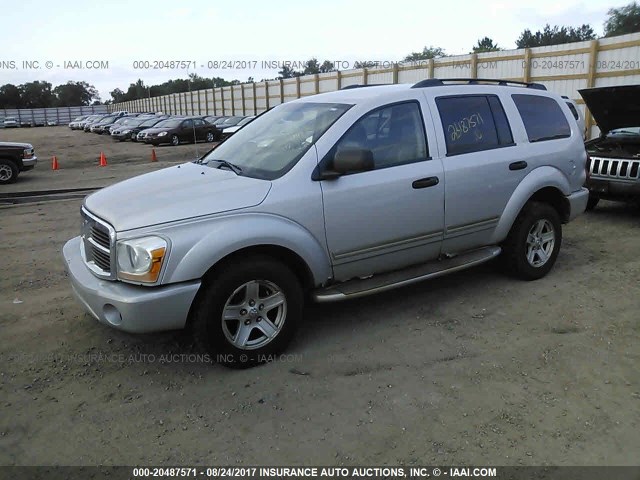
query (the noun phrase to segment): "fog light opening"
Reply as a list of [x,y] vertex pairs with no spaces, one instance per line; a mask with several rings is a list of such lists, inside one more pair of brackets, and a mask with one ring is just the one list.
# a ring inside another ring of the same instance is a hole
[[103,307],[103,312],[105,317],[107,321],[113,325],[120,325],[122,322],[122,316],[119,311],[116,307],[110,304],[105,304]]

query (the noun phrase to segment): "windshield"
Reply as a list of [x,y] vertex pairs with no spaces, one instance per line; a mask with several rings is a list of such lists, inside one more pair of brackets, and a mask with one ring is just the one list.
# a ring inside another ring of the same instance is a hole
[[244,118],[242,117],[229,117],[221,124],[224,126],[234,126],[238,123]]
[[184,120],[180,119],[168,119],[163,121],[162,121],[155,125],[158,128],[175,128],[179,126],[182,122]]
[[140,124],[140,126],[147,127],[153,126],[162,121],[163,121],[163,119],[151,118],[153,119],[148,119],[144,121]]
[[112,123],[116,117],[107,117],[102,119],[97,123],[100,124],[105,124]]
[[228,118],[229,117],[220,117],[222,118],[218,118],[213,124],[215,125],[219,125],[225,122]]
[[213,150],[203,158],[202,163],[214,168],[221,165],[216,160],[229,162],[241,168],[243,175],[271,180],[280,177],[289,170],[339,117],[352,106],[344,104],[310,103],[283,103],[255,119]]
[[256,117],[245,117],[239,122],[238,122],[237,126],[241,126],[245,125],[253,120]]

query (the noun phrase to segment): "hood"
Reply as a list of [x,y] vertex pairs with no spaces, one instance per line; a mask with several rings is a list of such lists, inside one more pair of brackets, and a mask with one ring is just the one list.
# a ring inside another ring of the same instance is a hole
[[578,90],[580,94],[603,134],[605,134],[614,129],[625,127],[631,127],[640,126],[640,103],[638,100],[640,97],[640,85],[628,85],[620,86],[602,87]]
[[129,179],[98,191],[87,197],[84,203],[89,211],[108,222],[118,231],[122,231],[250,207],[260,204],[266,197],[271,187],[271,182],[237,175],[229,170],[218,169],[192,163],[186,163]]
[[0,148],[4,147],[7,148],[23,148],[30,149],[34,147],[30,144],[25,143],[5,142],[0,142]]

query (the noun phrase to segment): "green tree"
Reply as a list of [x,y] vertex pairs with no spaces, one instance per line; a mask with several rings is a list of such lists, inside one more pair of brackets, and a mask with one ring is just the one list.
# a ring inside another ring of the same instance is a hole
[[48,82],[35,81],[33,82],[29,82],[19,86],[23,108],[48,108],[54,106],[55,97],[52,91],[52,85]]
[[282,79],[293,78],[301,75],[301,72],[295,70],[290,66],[286,64],[284,64],[281,69],[278,73],[278,79]]
[[608,17],[604,25],[604,36],[608,37],[625,34],[640,32],[640,5],[635,1],[621,8],[611,8],[608,12]]
[[486,36],[478,40],[477,44],[473,47],[473,51],[470,53],[478,53],[498,51],[501,50],[499,46],[489,37]]
[[446,56],[444,49],[437,47],[430,46],[428,47],[425,46],[421,52],[413,52],[405,57],[404,60],[406,62],[414,62],[431,59],[440,58]]
[[552,27],[548,23],[541,32],[540,30],[533,33],[528,29],[524,30],[520,36],[516,41],[517,48],[528,48],[561,44],[595,39],[596,37],[594,30],[590,25],[584,24],[579,27],[556,26]]
[[67,106],[89,105],[95,101],[100,101],[98,92],[94,86],[89,84],[86,82],[78,82],[68,81],[66,84],[60,85],[54,88],[53,93],[55,97],[55,105],[60,107]]
[[121,89],[117,88],[110,92],[110,94],[112,98],[113,103],[119,103],[124,101],[125,94]]
[[20,89],[16,85],[10,84],[6,84],[0,87],[0,108],[23,108],[22,99]]

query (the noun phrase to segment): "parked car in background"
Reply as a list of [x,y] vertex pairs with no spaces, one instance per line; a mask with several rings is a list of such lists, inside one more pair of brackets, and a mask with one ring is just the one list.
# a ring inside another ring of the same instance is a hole
[[236,125],[229,127],[223,128],[220,139],[223,140],[229,137],[235,133],[241,128],[252,121],[257,117],[254,116],[243,117]]
[[0,142],[0,184],[8,184],[16,181],[20,172],[24,172],[33,169],[36,165],[38,160],[32,144],[24,143]]
[[71,130],[73,130],[78,129],[82,121],[83,121],[88,118],[88,115],[84,115],[74,118],[68,125]]
[[90,132],[100,134],[102,134],[105,127],[114,123],[120,117],[113,115],[109,115],[104,117],[98,121],[91,124],[90,128]]
[[34,126],[35,126],[35,122],[33,120],[29,120],[25,119],[20,121],[20,127],[26,128],[30,128]]
[[84,124],[83,129],[84,132],[89,132],[91,131],[91,127],[100,122],[107,117],[109,116],[107,115],[99,114],[101,115],[97,115],[92,118],[87,120]]
[[222,118],[227,118],[229,117],[217,116],[206,116],[204,117],[205,121],[206,121],[211,124],[216,124],[214,123]]
[[200,141],[212,142],[219,138],[220,132],[215,126],[208,123],[201,118],[195,117],[189,117],[185,118],[173,118],[167,119],[159,123],[152,128],[145,130],[144,142],[152,145],[169,144],[176,146],[182,143],[188,143]]
[[226,128],[234,126],[238,124],[245,117],[241,116],[232,116],[226,117],[221,118],[214,123],[215,126],[221,130],[223,130]]
[[640,202],[640,85],[626,85],[584,89],[579,91],[600,129],[600,136],[585,143],[589,157],[588,166],[590,175],[586,183],[590,193],[587,209],[594,209],[601,198],[609,200]]
[[[132,135],[136,135],[140,131],[139,128],[143,123],[148,122],[154,118],[147,115],[141,115],[134,118],[128,118],[123,122],[119,124],[118,122],[114,123],[110,129],[110,135],[114,140],[123,141],[131,139]],[[155,123],[159,122],[161,120],[156,118]]]
[[[110,185],[86,197],[82,207],[82,233],[63,246],[64,261],[73,289],[83,305],[100,323],[132,333],[189,328],[198,347],[229,366],[244,367],[267,361],[287,346],[301,321],[305,299],[327,302],[355,298],[455,272],[500,257],[510,273],[527,281],[543,278],[553,267],[562,246],[562,225],[584,212],[587,199],[584,139],[565,101],[540,85],[501,81],[495,85],[449,84],[432,78],[412,85],[371,86],[314,95],[275,106],[197,161],[171,167]],[[179,127],[188,120],[167,120],[166,130]]]
[[141,123],[128,125],[126,127],[118,128],[115,135],[113,129],[111,133],[113,138],[122,141],[126,140],[137,141],[137,136],[144,130],[152,127],[169,117],[163,115],[143,116],[138,119]]
[[18,120],[14,117],[6,117],[4,120],[3,124],[5,128],[15,128],[19,127],[19,125]]
[[47,120],[46,122],[46,126],[58,126],[57,121],[51,120]]

